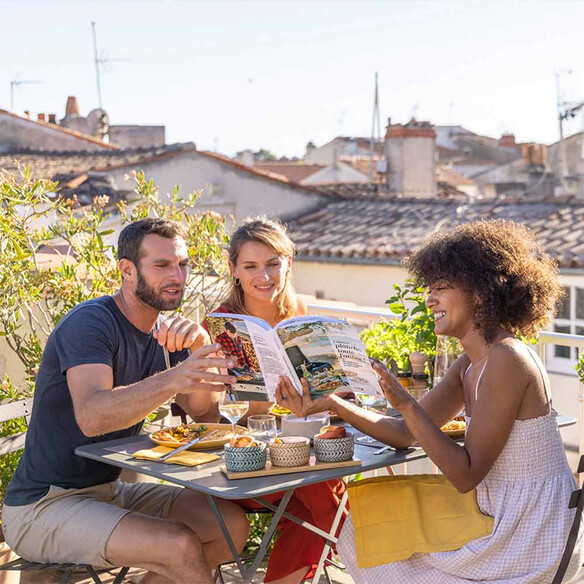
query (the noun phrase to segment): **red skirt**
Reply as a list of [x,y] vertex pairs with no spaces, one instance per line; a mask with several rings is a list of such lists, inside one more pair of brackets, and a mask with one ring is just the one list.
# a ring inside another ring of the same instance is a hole
[[[264,582],[270,582],[284,577],[304,567],[309,569],[305,579],[313,577],[326,541],[320,536],[293,522],[282,516],[278,526],[279,533],[269,558],[267,571]],[[310,523],[325,531],[329,532],[347,485],[341,480],[335,479],[324,482],[297,488],[289,501],[286,511],[297,517]],[[247,510],[260,509],[262,505],[252,500],[246,499],[237,502]],[[284,495],[280,492],[262,497],[276,506]],[[345,509],[336,534],[338,536],[347,513]]]

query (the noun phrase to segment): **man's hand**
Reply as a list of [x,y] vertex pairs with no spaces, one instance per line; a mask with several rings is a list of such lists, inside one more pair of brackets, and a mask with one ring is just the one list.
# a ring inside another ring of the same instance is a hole
[[218,373],[218,369],[232,368],[235,364],[233,359],[217,358],[216,353],[220,348],[220,344],[214,344],[199,349],[191,353],[188,359],[166,372],[172,376],[172,383],[177,393],[182,393],[186,394],[201,390],[216,391],[225,391],[225,384],[233,385],[236,381],[235,376]]
[[154,337],[157,339],[159,344],[166,347],[171,352],[179,351],[185,349],[190,349],[191,352],[209,344],[210,340],[208,335],[204,328],[195,322],[180,315],[167,319],[161,324],[159,329],[153,332]]
[[302,389],[302,395],[300,395],[287,376],[280,376],[279,382],[276,391],[276,400],[278,404],[291,410],[296,416],[301,417],[320,412],[330,410],[330,404],[327,396],[322,397],[315,400],[312,399],[307,381],[303,378],[301,379]]

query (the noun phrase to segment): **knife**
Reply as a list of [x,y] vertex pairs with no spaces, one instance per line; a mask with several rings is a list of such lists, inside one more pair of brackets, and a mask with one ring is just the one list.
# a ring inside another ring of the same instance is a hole
[[157,461],[163,462],[167,460],[176,454],[185,450],[199,442],[201,438],[199,436],[193,440],[177,448],[157,459]]

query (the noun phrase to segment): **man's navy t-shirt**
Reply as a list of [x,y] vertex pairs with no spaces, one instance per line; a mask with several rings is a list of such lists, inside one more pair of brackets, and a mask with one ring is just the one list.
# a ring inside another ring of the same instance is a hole
[[[5,504],[15,506],[30,504],[42,498],[52,485],[64,488],[82,488],[112,481],[118,478],[121,470],[109,465],[77,456],[74,452],[77,446],[139,434],[142,422],[129,428],[97,437],[86,437],[77,425],[65,372],[70,368],[84,364],[107,364],[113,369],[113,387],[128,386],[166,369],[163,350],[151,333],[146,334],[132,325],[119,309],[112,297],[106,296],[81,303],[70,311],[54,329],[48,340],[37,377],[31,419],[26,437],[25,450],[5,496]],[[187,350],[170,354],[172,366],[188,356]]]

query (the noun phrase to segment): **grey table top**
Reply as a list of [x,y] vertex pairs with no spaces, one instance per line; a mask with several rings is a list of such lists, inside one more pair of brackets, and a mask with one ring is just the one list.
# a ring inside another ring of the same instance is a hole
[[[226,499],[257,498],[271,493],[316,483],[357,473],[392,466],[428,457],[421,448],[414,448],[398,451],[392,449],[382,454],[374,455],[377,449],[359,444],[355,444],[355,457],[362,461],[361,466],[349,467],[244,479],[229,480],[219,469],[225,463],[222,459],[196,467],[187,467],[134,459],[131,455],[138,450],[154,446],[147,435],[132,437],[78,447],[75,452],[80,456],[106,463],[117,467],[130,469],[171,483]],[[561,427],[569,426],[577,422],[575,417],[559,415],[557,424]],[[222,456],[222,449],[213,452]]]
[[[78,447],[75,452],[80,456],[139,472],[171,483],[226,499],[234,499],[262,497],[271,493],[316,483],[357,473],[395,465],[423,458],[427,456],[419,447],[399,451],[391,450],[375,456],[376,448],[355,444],[355,457],[363,462],[360,466],[339,468],[243,479],[230,480],[221,472],[220,467],[224,465],[223,459],[204,464],[199,467],[188,467],[135,459],[130,455],[140,449],[149,448],[154,445],[146,435],[132,437]],[[222,449],[212,452],[222,456]]]

